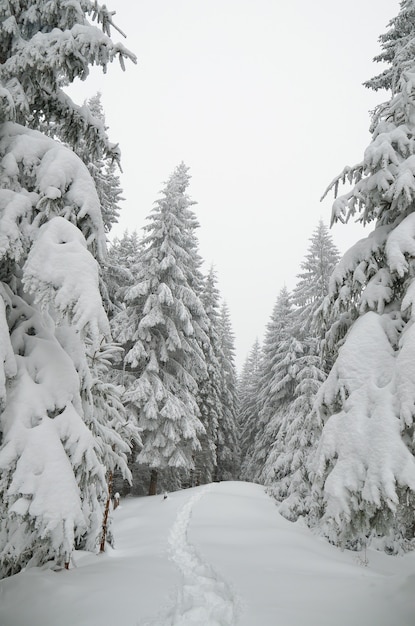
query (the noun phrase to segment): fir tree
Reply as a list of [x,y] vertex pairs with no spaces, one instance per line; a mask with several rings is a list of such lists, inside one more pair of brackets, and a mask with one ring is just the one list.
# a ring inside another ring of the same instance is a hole
[[[38,565],[50,560],[68,566],[74,545],[98,546],[107,491],[106,472],[116,466],[129,478],[125,457],[128,447],[118,426],[107,422],[109,408],[102,401],[103,389],[96,384],[90,353],[97,353],[102,342],[112,342],[100,294],[98,262],[105,257],[105,236],[98,196],[87,168],[72,151],[32,128],[47,119],[60,119],[69,144],[84,134],[92,154],[111,153],[118,156],[87,112],[73,104],[61,89],[75,77],[85,78],[89,64],[98,63],[105,67],[114,55],[131,56],[126,50],[111,43],[108,33],[112,21],[110,12],[94,3],[63,2],[3,3],[0,43],[1,68],[0,181],[1,345],[0,404],[0,574],[8,576],[30,563]],[[114,390],[106,389],[117,409],[117,425],[126,422]],[[88,22],[87,15],[95,13],[106,34]]]
[[107,305],[110,319],[123,308],[123,299],[126,288],[132,285],[134,281],[135,268],[139,262],[140,257],[142,250],[141,242],[136,231],[129,233],[127,229],[120,239],[115,238],[109,248],[104,267],[104,278],[107,296]]
[[289,480],[289,466],[286,459],[281,463],[287,444],[286,438],[291,416],[290,411],[295,395],[299,367],[304,357],[304,343],[297,336],[295,322],[296,310],[291,310],[287,318],[285,326],[278,339],[273,356],[273,373],[271,385],[271,392],[273,396],[273,410],[265,429],[265,437],[264,442],[268,442],[268,449],[266,453],[266,460],[259,476],[260,482],[273,487],[273,495],[279,500],[285,497]]
[[201,451],[196,453],[195,457],[196,469],[199,482],[211,482],[214,478],[216,473],[217,459],[218,429],[223,420],[221,361],[220,326],[219,308],[220,304],[220,298],[215,271],[211,268],[206,278],[202,296],[202,300],[209,322],[208,337],[209,341],[204,344],[205,357],[207,368],[207,376],[199,383],[198,396],[198,403],[201,414],[201,419],[206,432],[200,436]]
[[125,309],[114,322],[118,328],[118,338],[126,348],[125,365],[131,374],[127,397],[130,406],[134,406],[139,416],[139,424],[143,432],[143,446],[137,460],[153,469],[150,493],[156,492],[157,470],[167,468],[188,472],[194,469],[194,453],[200,449],[199,438],[204,432],[196,399],[198,388],[197,381],[206,376],[206,366],[201,344],[208,340],[204,330],[205,314],[201,301],[193,287],[198,283],[198,277],[192,274],[196,244],[194,231],[197,223],[190,207],[194,204],[186,193],[190,178],[187,167],[181,163],[172,174],[155,205],[145,229],[146,235],[143,241],[143,250],[135,270],[134,283],[125,292]]
[[292,333],[296,339],[297,351],[291,370],[294,382],[292,399],[282,419],[283,424],[269,457],[270,489],[277,500],[286,500],[279,510],[292,520],[308,512],[311,486],[309,471],[309,463],[318,443],[322,427],[321,421],[313,408],[315,397],[330,368],[331,362],[331,354],[327,349],[323,357],[321,350],[321,340],[327,331],[325,322],[319,314],[328,291],[330,277],[339,259],[339,255],[325,226],[321,220],[311,237],[309,247],[301,268],[297,284],[293,291],[293,302],[296,307],[292,315]]
[[257,338],[244,364],[240,378],[238,382],[239,396],[239,407],[238,422],[241,459],[241,478],[248,481],[252,478],[249,473],[249,469],[254,451],[255,438],[257,434],[260,407],[258,398],[261,367],[261,347]]
[[[386,64],[386,68],[377,76],[371,79],[364,84],[375,91],[382,89],[388,90],[394,95],[401,89],[399,84],[403,71],[412,71],[413,65],[413,41],[414,33],[413,26],[415,19],[415,8],[412,0],[401,0],[399,14],[389,22],[389,29],[385,34],[381,34],[379,38],[382,48],[381,53],[374,58],[374,61]],[[389,106],[387,102],[385,106]]]
[[238,403],[236,367],[234,361],[235,350],[234,345],[234,336],[227,304],[223,302],[220,310],[219,331],[220,352],[219,357],[219,364],[221,375],[221,393],[222,413],[218,428],[217,449],[217,467],[216,480],[234,480],[239,474],[239,468],[240,458],[237,431],[237,421]]
[[336,191],[339,182],[346,177],[353,185],[350,191],[336,200],[333,206],[333,220],[346,220],[359,211],[363,224],[375,223],[374,231],[347,252],[333,275],[327,307],[341,311],[352,304],[357,319],[353,320],[332,370],[319,395],[320,410],[326,421],[315,467],[315,505],[319,524],[333,541],[358,546],[376,536],[384,536],[386,547],[394,550],[404,547],[406,540],[413,537],[415,474],[413,417],[415,413],[413,304],[414,280],[413,251],[415,180],[413,167],[414,151],[413,141],[415,110],[415,65],[409,52],[415,40],[412,2],[403,1],[399,15],[391,23],[391,30],[382,38],[383,52],[381,57],[388,62],[388,69],[367,85],[376,88],[386,86],[392,90],[391,99],[376,110],[372,122],[373,137],[361,163],[344,171],[331,185]]
[[[325,224],[321,219],[310,239],[310,244],[305,257],[301,264],[301,271],[297,276],[297,283],[292,293],[294,306],[297,310],[297,322],[301,336],[310,339],[314,337],[318,343],[324,338],[327,331],[327,321],[319,314],[329,290],[329,284],[330,278],[340,258],[339,253]],[[311,353],[319,352],[319,347]],[[326,368],[330,369],[331,363]]]
[[318,413],[314,409],[314,404],[318,391],[326,376],[321,367],[321,357],[311,354],[307,346],[303,344],[304,353],[299,355],[295,363],[293,399],[287,408],[280,431],[283,435],[282,441],[278,438],[270,454],[269,463],[272,470],[272,475],[269,481],[270,487],[269,491],[279,501],[283,501],[279,508],[279,512],[289,519],[296,520],[299,516],[308,514],[311,507],[311,479],[309,467],[318,443],[322,428],[322,424]]
[[257,432],[253,449],[253,453],[246,470],[251,479],[257,482],[262,482],[264,478],[262,473],[271,448],[275,441],[279,425],[276,416],[281,404],[282,397],[275,383],[275,370],[278,366],[280,356],[278,352],[281,343],[287,341],[290,333],[290,324],[292,309],[291,296],[285,286],[279,294],[266,330],[263,348],[263,357],[260,375],[258,399],[260,406]]

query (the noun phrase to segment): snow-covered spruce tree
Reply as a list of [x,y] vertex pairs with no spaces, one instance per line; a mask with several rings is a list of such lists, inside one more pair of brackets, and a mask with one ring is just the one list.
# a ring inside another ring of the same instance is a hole
[[239,410],[237,419],[239,436],[239,440],[241,459],[241,471],[240,476],[242,480],[252,480],[248,468],[250,467],[252,458],[254,451],[255,438],[257,434],[260,407],[258,398],[261,367],[262,350],[259,342],[257,338],[243,366],[241,375],[238,381]]
[[386,64],[386,68],[378,75],[365,83],[366,86],[376,91],[381,89],[390,90],[393,97],[400,89],[399,82],[404,71],[412,71],[413,65],[413,46],[415,11],[415,7],[412,0],[401,0],[399,14],[389,22],[389,30],[385,33],[380,35],[379,40],[381,43],[382,49],[381,53],[374,58],[374,61]]
[[[304,259],[301,264],[301,271],[297,276],[297,283],[292,293],[293,303],[297,310],[297,323],[301,336],[310,340],[314,338],[318,344],[325,336],[327,331],[327,320],[319,314],[329,290],[329,284],[330,278],[340,258],[339,252],[334,243],[326,225],[320,220],[310,239],[310,244]],[[319,353],[320,345],[315,350],[311,350],[312,353]],[[328,372],[332,363],[325,364]]]
[[105,235],[97,193],[85,165],[70,150],[28,127],[54,115],[65,121],[68,138],[82,134],[88,138],[92,154],[112,148],[85,111],[75,106],[61,89],[76,76],[85,78],[89,63],[99,63],[104,66],[116,55],[132,56],[86,20],[86,13],[94,13],[107,31],[111,22],[111,14],[93,2],[6,2],[0,9],[0,88],[0,281],[1,368],[0,384],[0,575],[4,576],[18,571],[29,563],[39,564],[52,560],[68,565],[75,542],[94,547],[99,540],[107,490],[105,473],[111,464],[120,466],[128,474],[125,463],[126,444],[98,410],[91,410],[100,398],[94,392],[93,370],[88,355],[91,347],[97,352],[104,337],[109,337],[109,328],[100,297],[97,259],[105,255]]
[[[137,231],[130,233],[127,229],[123,234],[121,238],[115,238],[108,250],[108,257],[112,265],[121,267],[125,270],[127,270],[130,282],[133,280],[132,276],[134,269],[138,263],[143,248],[139,237]],[[119,286],[121,288],[128,285],[128,283],[125,279]]]
[[209,322],[208,335],[209,341],[204,344],[204,348],[207,371],[207,377],[201,380],[198,386],[198,405],[200,410],[202,423],[206,432],[200,436],[201,450],[195,453],[195,459],[197,482],[204,483],[212,482],[216,474],[217,456],[218,428],[223,419],[222,394],[222,380],[220,364],[221,347],[219,333],[219,321],[220,299],[215,270],[211,268],[205,280],[204,289],[201,297]]
[[[120,238],[115,238],[110,245],[103,270],[103,274],[107,297],[106,302],[108,313],[114,336],[118,333],[119,327],[117,315],[125,309],[124,298],[126,290],[134,284],[135,276],[142,250],[141,242],[136,231],[129,233],[127,229]],[[114,472],[113,482],[114,490],[124,495],[130,494],[143,495],[145,488],[143,482],[145,478],[142,468],[135,462],[141,446],[140,442],[134,442],[129,457],[129,466],[132,476],[132,482],[125,481],[119,471]],[[110,373],[110,380],[117,385],[127,389],[134,380],[134,374],[126,370],[123,360],[123,349],[120,358],[114,360]],[[138,416],[130,404],[127,411],[130,418],[137,426]]]
[[169,468],[186,473],[194,469],[194,453],[200,449],[199,438],[204,431],[197,402],[198,381],[206,375],[206,366],[201,344],[208,339],[204,328],[206,315],[201,301],[193,287],[199,279],[191,274],[194,263],[196,219],[190,207],[194,204],[186,193],[190,178],[187,167],[182,163],[175,170],[167,182],[148,219],[142,251],[132,286],[125,293],[125,310],[114,319],[118,339],[126,347],[125,370],[131,375],[127,396],[129,405],[136,410],[143,433],[143,446],[137,461],[152,468],[151,494],[156,492],[158,469]]
[[186,266],[188,284],[200,300],[202,307],[193,317],[195,338],[203,355],[205,369],[195,370],[194,374],[198,389],[196,398],[204,431],[199,435],[200,451],[195,451],[193,457],[195,468],[190,471],[189,479],[184,481],[183,485],[211,482],[216,464],[216,451],[218,420],[220,415],[218,399],[219,380],[218,375],[219,366],[218,361],[218,323],[216,309],[219,305],[219,295],[216,286],[216,278],[213,268],[205,278],[201,269],[203,261],[199,253],[198,241],[195,233],[200,226],[193,211],[188,211],[188,228],[192,235],[188,241],[189,261]]
[[228,306],[224,301],[220,309],[219,326],[219,336],[220,352],[218,356],[221,380],[221,392],[222,414],[218,427],[216,480],[235,480],[239,475],[240,455],[239,451],[237,427],[238,399],[236,366],[234,361],[235,357],[234,338]]
[[273,429],[279,425],[273,419],[280,404],[280,398],[274,383],[274,371],[278,364],[277,350],[281,342],[289,336],[292,310],[291,296],[285,286],[280,292],[275,303],[270,320],[267,325],[263,347],[263,355],[260,374],[258,399],[259,405],[259,416],[252,456],[248,461],[248,465],[244,472],[255,482],[260,482],[262,473],[270,450],[276,438],[276,433]]
[[268,465],[270,472],[268,481],[270,486],[269,491],[279,501],[283,501],[279,508],[279,512],[290,520],[295,520],[301,515],[308,513],[310,509],[311,480],[309,474],[310,457],[312,458],[318,443],[322,428],[320,416],[313,408],[317,393],[327,376],[321,367],[321,357],[312,352],[315,347],[314,341],[301,341],[302,354],[298,354],[291,371],[294,381],[293,398],[287,407],[282,419],[282,424],[278,433],[276,441],[270,453]]
[[305,357],[305,344],[299,335],[296,320],[297,311],[292,308],[288,315],[274,350],[273,361],[271,391],[273,399],[273,409],[265,429],[265,435],[263,441],[269,444],[264,465],[259,478],[260,482],[270,487],[269,491],[273,494],[276,499],[281,500],[286,494],[289,481],[290,469],[287,456],[285,458],[287,429],[292,419],[291,406],[295,397],[295,392],[299,370],[299,365]]
[[338,181],[347,178],[353,185],[350,191],[335,200],[332,219],[346,221],[358,212],[363,224],[376,223],[373,232],[346,253],[332,277],[328,308],[346,309],[351,297],[358,316],[349,330],[333,368],[319,394],[320,410],[326,421],[316,460],[314,489],[316,522],[333,542],[357,546],[379,536],[384,538],[384,546],[392,551],[402,549],[414,536],[415,514],[415,469],[414,446],[415,380],[414,360],[415,354],[414,322],[415,264],[415,166],[415,63],[413,55],[415,40],[414,3],[403,0],[398,17],[391,21],[389,32],[382,37],[383,53],[379,58],[388,62],[388,69],[367,84],[376,89],[384,86],[391,90],[391,99],[376,109],[372,123],[372,140],[361,163],[346,170],[331,186],[337,191]]
[[126,288],[132,285],[134,281],[135,268],[139,261],[142,248],[140,240],[136,231],[129,233],[127,229],[120,239],[115,238],[109,247],[103,271],[109,305],[109,314],[110,319],[123,309],[123,299]]
[[317,392],[332,364],[332,353],[326,349],[323,356],[321,348],[321,340],[326,334],[328,322],[320,314],[324,300],[328,293],[330,277],[339,259],[339,254],[324,223],[321,220],[310,238],[310,244],[301,268],[297,284],[292,293],[295,309],[292,332],[301,348],[293,365],[294,386],[292,400],[283,418],[283,428],[279,431],[284,434],[283,445],[276,443],[274,451],[270,454],[273,476],[271,483],[271,491],[278,500],[286,499],[279,509],[285,516],[294,519],[308,511],[311,486],[309,474],[309,461],[316,448],[321,434],[322,424],[318,413],[312,409]]

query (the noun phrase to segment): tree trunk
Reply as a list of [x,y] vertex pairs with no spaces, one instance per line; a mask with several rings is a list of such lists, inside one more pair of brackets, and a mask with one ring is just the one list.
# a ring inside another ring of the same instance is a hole
[[105,546],[107,534],[108,526],[108,520],[112,493],[112,489],[113,473],[110,471],[108,475],[108,491],[106,503],[104,513],[102,528],[102,532],[100,546],[100,553],[105,552]]
[[150,482],[148,494],[149,496],[156,495],[157,491],[157,480],[158,476],[157,471],[156,469],[152,469],[150,478]]

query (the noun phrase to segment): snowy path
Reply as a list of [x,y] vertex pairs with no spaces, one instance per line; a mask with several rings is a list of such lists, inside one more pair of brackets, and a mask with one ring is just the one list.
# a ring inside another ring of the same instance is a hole
[[217,575],[209,564],[204,561],[189,542],[188,537],[188,529],[194,505],[210,490],[210,485],[191,497],[179,512],[170,533],[168,542],[171,558],[182,574],[182,585],[179,591],[173,619],[172,626],[232,626],[236,623],[236,603],[229,585]]
[[115,549],[97,556],[83,552],[74,554],[74,566],[68,571],[55,572],[46,568],[30,568],[16,576],[0,581],[0,626],[326,626],[415,626],[415,553],[396,558],[368,549],[368,564],[363,568],[356,553],[341,551],[313,534],[300,523],[293,524],[279,516],[276,506],[259,485],[237,482],[224,482],[173,493],[165,500],[162,496],[125,499],[116,511],[114,523]]

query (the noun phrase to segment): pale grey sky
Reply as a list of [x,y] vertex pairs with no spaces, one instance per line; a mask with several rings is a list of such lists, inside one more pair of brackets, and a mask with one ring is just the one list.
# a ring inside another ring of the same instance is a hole
[[[94,70],[86,82],[70,90],[77,103],[101,90],[110,138],[121,145],[123,172],[121,179],[126,199],[119,224],[112,235],[141,228],[164,182],[182,159],[191,168],[192,180],[189,193],[198,203],[195,209],[201,225],[199,232],[200,251],[208,266],[214,262],[219,278],[219,287],[230,308],[236,338],[237,364],[241,365],[257,336],[261,339],[278,293],[283,285],[293,288],[313,231],[320,217],[330,222],[331,200],[319,201],[324,189],[346,164],[358,163],[369,140],[369,110],[384,99],[384,95],[370,92],[361,85],[381,69],[371,61],[380,50],[377,39],[398,11],[399,0],[289,0],[118,0],[109,0],[107,5],[117,11],[115,22],[128,35],[124,44],[138,56],[138,66],[128,65],[124,74],[115,62],[106,75]],[[350,224],[333,227],[333,240],[343,252],[360,237],[361,230]]]

